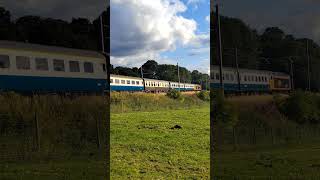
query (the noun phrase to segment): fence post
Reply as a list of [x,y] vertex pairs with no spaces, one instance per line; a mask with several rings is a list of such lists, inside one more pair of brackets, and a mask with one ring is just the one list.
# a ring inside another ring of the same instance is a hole
[[101,146],[100,137],[100,133],[99,122],[99,118],[96,118],[96,129],[97,135],[96,133],[97,143],[97,147],[99,150]]
[[36,137],[37,151],[40,152],[40,139],[41,141],[40,136],[40,132],[39,121],[37,115],[37,111],[35,108],[34,116],[36,128],[36,132],[34,133],[36,133]]
[[255,144],[256,144],[256,130],[254,126],[253,130],[252,143]]
[[237,148],[237,144],[236,133],[236,129],[234,125],[233,127],[233,146],[234,152]]
[[274,140],[274,136],[273,129],[271,126],[271,135],[272,145],[276,144],[275,143]]

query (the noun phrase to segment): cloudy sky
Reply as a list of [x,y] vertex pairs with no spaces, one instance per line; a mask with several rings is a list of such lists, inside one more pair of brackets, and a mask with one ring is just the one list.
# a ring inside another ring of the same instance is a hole
[[160,63],[176,64],[177,62],[182,66],[186,67],[190,70],[197,70],[208,73],[209,67],[209,23],[210,5],[209,0],[111,0],[111,56],[112,54],[111,63],[116,66],[139,67],[149,59],[153,59]]
[[297,38],[306,37],[314,39],[316,42],[320,43],[320,0],[253,0],[217,0],[221,7],[221,14],[242,19],[251,27],[255,28],[261,32],[265,27],[277,26],[284,30],[286,33],[295,35]]
[[106,0],[48,0],[0,0],[0,6],[4,7],[11,12],[14,17],[19,17],[25,15],[37,15],[45,17],[57,18],[66,20],[70,21],[74,17],[83,17],[88,18],[92,20],[96,18],[106,9],[107,5]]

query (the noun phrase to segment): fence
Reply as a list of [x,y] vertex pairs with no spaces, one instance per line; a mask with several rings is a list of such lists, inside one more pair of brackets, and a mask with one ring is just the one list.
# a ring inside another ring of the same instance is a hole
[[66,159],[75,156],[99,156],[101,159],[105,154],[105,146],[107,138],[106,126],[107,110],[106,100],[102,97],[94,96],[84,96],[73,98],[52,95],[34,96],[23,96],[11,94],[0,95],[0,161],[15,161],[59,159]]
[[308,143],[320,141],[320,127],[313,125],[304,125],[306,126],[299,125],[294,126],[282,127],[253,127],[237,126],[228,128],[221,126],[216,126],[214,129],[214,144],[216,150],[226,150],[237,149],[239,150],[245,148],[264,146],[270,146],[287,144]]

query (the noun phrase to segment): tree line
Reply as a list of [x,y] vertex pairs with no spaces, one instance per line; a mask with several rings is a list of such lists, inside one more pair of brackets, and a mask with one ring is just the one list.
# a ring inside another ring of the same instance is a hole
[[[308,85],[308,54],[310,59],[311,85],[311,90],[317,91],[320,90],[320,70],[320,48],[318,44],[311,39],[305,38],[298,38],[293,35],[285,33],[283,30],[278,27],[267,27],[262,33],[258,33],[257,30],[251,28],[241,20],[224,16],[221,16],[221,31],[223,56],[223,66],[235,67],[235,59],[238,58],[239,68],[245,68],[267,70],[290,73],[291,62],[292,62],[294,77],[294,87],[301,89],[307,89]],[[211,34],[211,63],[217,65],[219,64],[217,60],[217,38],[216,34]],[[211,29],[215,30],[216,25],[212,22]],[[214,16],[213,11],[211,16]],[[216,31],[210,31],[214,33]]]
[[[28,15],[13,19],[11,12],[0,6],[0,40],[6,40],[24,42],[47,45],[61,46],[62,47],[91,50],[101,51],[101,31],[100,20],[98,16],[93,22],[86,18],[72,18],[71,22],[59,19],[47,18],[42,17],[38,16]],[[109,15],[110,11],[108,8],[106,11],[102,12],[103,24],[109,24]],[[109,34],[109,28],[104,27],[105,34]],[[109,43],[105,43],[105,48],[110,50]],[[105,36],[104,42],[109,42],[109,37]]]
[[[142,77],[147,78],[163,80],[179,82],[178,72],[178,68],[177,65],[165,64],[159,64],[154,60],[148,60],[147,62],[142,65],[142,69],[141,71],[141,67],[135,67],[131,68],[118,66],[119,67],[115,67],[111,66],[111,73],[113,74],[129,76],[138,77]],[[196,70],[190,71],[187,68],[178,66],[180,67],[179,68],[180,82],[184,83],[188,83],[201,84],[203,89],[209,89],[209,75],[204,73],[202,73]]]

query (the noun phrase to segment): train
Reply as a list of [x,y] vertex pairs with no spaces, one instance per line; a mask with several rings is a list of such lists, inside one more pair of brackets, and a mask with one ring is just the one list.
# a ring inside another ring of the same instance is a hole
[[92,93],[101,93],[110,87],[106,80],[107,74],[105,58],[103,54],[95,51],[82,50],[52,46],[48,46],[21,42],[9,41],[0,40],[0,91],[12,91],[26,93],[57,93],[61,92]]
[[170,90],[168,89],[174,89],[182,91],[201,91],[201,86],[198,84],[182,83],[155,79],[143,78],[126,76],[111,74],[110,76],[110,90],[113,91],[134,91],[139,92],[137,91],[150,92],[157,93],[162,92],[166,92]]
[[[240,68],[239,69],[228,67],[223,67],[222,73],[222,77],[224,89],[225,92],[230,93],[240,92],[241,93],[259,93],[282,92],[289,92],[291,89],[291,78],[288,74],[280,72],[275,72],[263,70],[244,69]],[[219,66],[211,66],[210,75],[210,86],[213,90],[221,88],[220,81],[220,73]]]
[[197,91],[201,90],[201,86],[196,84],[180,83],[161,80],[142,78],[114,75],[110,74],[110,85],[107,80],[108,76],[105,56],[101,53],[95,51],[83,50],[68,48],[20,42],[0,40],[0,92],[12,91],[22,93],[72,93],[99,94],[108,91],[132,91],[155,92],[165,92],[171,89],[179,89],[182,91]]

